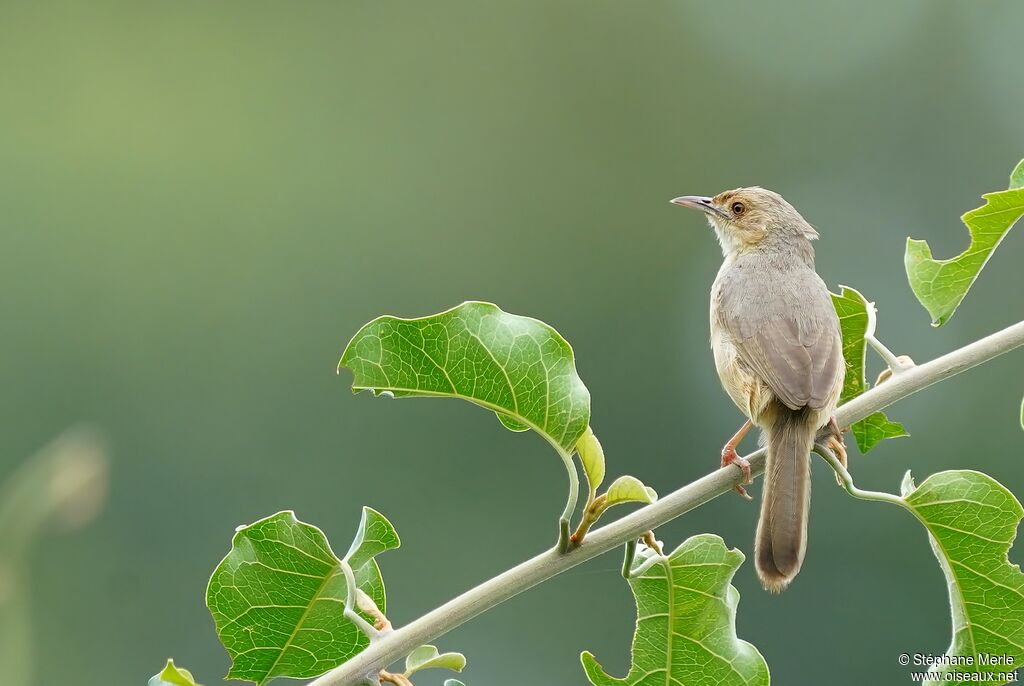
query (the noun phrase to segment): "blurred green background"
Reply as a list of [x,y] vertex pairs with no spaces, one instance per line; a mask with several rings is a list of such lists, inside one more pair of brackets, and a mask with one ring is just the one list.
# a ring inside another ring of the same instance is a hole
[[[820,231],[818,268],[830,286],[852,284],[880,305],[880,336],[893,349],[922,361],[1020,319],[1024,235],[1010,234],[950,324],[936,331],[908,288],[901,263],[906,235],[929,239],[938,256],[952,256],[967,244],[958,216],[1001,187],[1024,152],[1024,79],[1018,51],[1024,4],[913,0],[897,3],[550,2],[4,3],[0,31],[0,478],[66,426],[85,419],[104,429],[113,455],[108,506],[90,528],[43,538],[32,559],[36,684],[142,684],[170,655],[208,684],[217,684],[229,665],[202,600],[208,575],[227,550],[235,526],[288,507],[346,549],[364,502],[388,514],[403,538],[403,548],[382,558],[392,620],[399,625],[553,543],[565,487],[563,467],[539,438],[504,431],[492,414],[462,403],[356,397],[333,371],[344,344],[362,323],[379,314],[424,315],[476,298],[548,321],[575,346],[579,371],[593,394],[593,425],[605,445],[611,477],[629,471],[664,493],[709,471],[741,418],[719,387],[707,342],[707,297],[721,254],[703,220],[666,202],[673,196],[759,183],[784,193]],[[950,633],[944,583],[923,531],[905,512],[848,498],[816,460],[810,549],[800,580],[778,598],[759,589],[750,560],[739,571],[739,634],[760,647],[778,684],[903,683],[898,652],[944,652]],[[635,614],[613,553],[561,576],[463,626],[437,642],[469,656],[468,685],[584,684],[578,653],[591,649],[612,673],[624,674]],[[984,470],[1024,497],[1023,435],[1017,417],[1024,388],[1024,356],[1018,352],[902,402],[889,413],[914,434],[851,461],[861,487],[894,490],[908,467],[918,476],[955,466]],[[757,506],[725,496],[658,530],[669,546],[708,530],[750,553]]]

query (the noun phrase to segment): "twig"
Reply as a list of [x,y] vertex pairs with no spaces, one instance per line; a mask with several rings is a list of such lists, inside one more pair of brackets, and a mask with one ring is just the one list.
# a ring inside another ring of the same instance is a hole
[[874,349],[883,359],[886,363],[888,368],[893,375],[900,373],[914,366],[913,361],[907,356],[897,356],[878,340],[874,335],[865,336],[866,342],[871,345]]
[[[864,340],[881,356],[886,363],[891,376],[900,373],[914,366],[913,360],[906,356],[897,356],[876,338],[875,333],[877,321],[875,317],[877,313],[874,302],[866,302],[866,312],[868,321],[864,336]],[[880,376],[879,384],[884,379]]]
[[[308,686],[350,686],[378,676],[380,670],[408,654],[418,646],[427,643],[498,604],[550,578],[627,542],[636,540],[643,534],[731,490],[743,478],[737,469],[719,469],[661,498],[655,502],[591,532],[580,546],[565,553],[554,550],[544,552],[462,594],[410,623],[379,638],[352,659],[311,682]],[[1024,320],[934,360],[905,370],[840,407],[835,414],[839,426],[848,426],[889,405],[935,383],[994,358],[1024,344]],[[763,448],[747,456],[754,476],[763,472],[765,456]]]
[[392,624],[369,595],[357,587],[355,590],[355,604],[358,609],[371,616],[374,620],[373,627],[379,632],[385,632],[393,630]]
[[575,532],[571,535],[570,539],[569,548],[577,547],[583,540],[587,533],[603,514],[608,509],[606,505],[607,499],[607,494],[603,494],[594,498],[588,499],[588,505],[584,510],[579,524]]
[[388,671],[382,669],[378,674],[380,682],[395,684],[395,686],[413,686],[411,680],[404,674],[386,672]]
[[653,531],[649,530],[642,535],[642,539],[646,545],[660,555],[664,555],[661,545],[656,539]]

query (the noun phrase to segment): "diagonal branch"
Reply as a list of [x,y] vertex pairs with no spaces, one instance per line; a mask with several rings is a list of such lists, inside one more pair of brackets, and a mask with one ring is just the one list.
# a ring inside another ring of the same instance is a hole
[[[352,686],[363,683],[375,683],[379,670],[404,657],[418,646],[427,643],[502,602],[560,573],[625,543],[636,540],[645,533],[731,490],[741,480],[739,469],[719,469],[663,497],[656,502],[591,532],[580,546],[566,553],[550,550],[540,554],[458,596],[407,625],[384,635],[352,659],[311,682],[308,686]],[[1002,330],[931,361],[905,370],[840,407],[835,414],[839,426],[848,426],[889,405],[933,384],[992,359],[1024,344],[1024,320]],[[748,456],[754,476],[764,470],[765,453],[763,449]]]

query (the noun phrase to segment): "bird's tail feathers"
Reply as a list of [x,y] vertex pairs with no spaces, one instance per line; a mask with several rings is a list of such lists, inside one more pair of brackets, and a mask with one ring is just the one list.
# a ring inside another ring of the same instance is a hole
[[767,449],[767,456],[761,510],[755,541],[755,566],[762,584],[767,590],[777,593],[785,589],[801,569],[806,547],[810,489],[810,455],[817,430],[817,413],[807,408],[794,411],[776,400],[771,409],[764,437]]

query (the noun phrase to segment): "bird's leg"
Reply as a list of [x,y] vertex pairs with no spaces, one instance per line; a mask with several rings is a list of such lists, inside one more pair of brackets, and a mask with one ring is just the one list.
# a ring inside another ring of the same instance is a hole
[[[736,448],[751,428],[753,423],[748,419],[724,446],[721,452],[721,468],[734,464],[741,469],[744,478],[742,483],[752,483],[751,468],[749,462],[744,458],[738,455]],[[749,501],[751,498],[742,485],[737,484],[734,488],[734,490]]]

